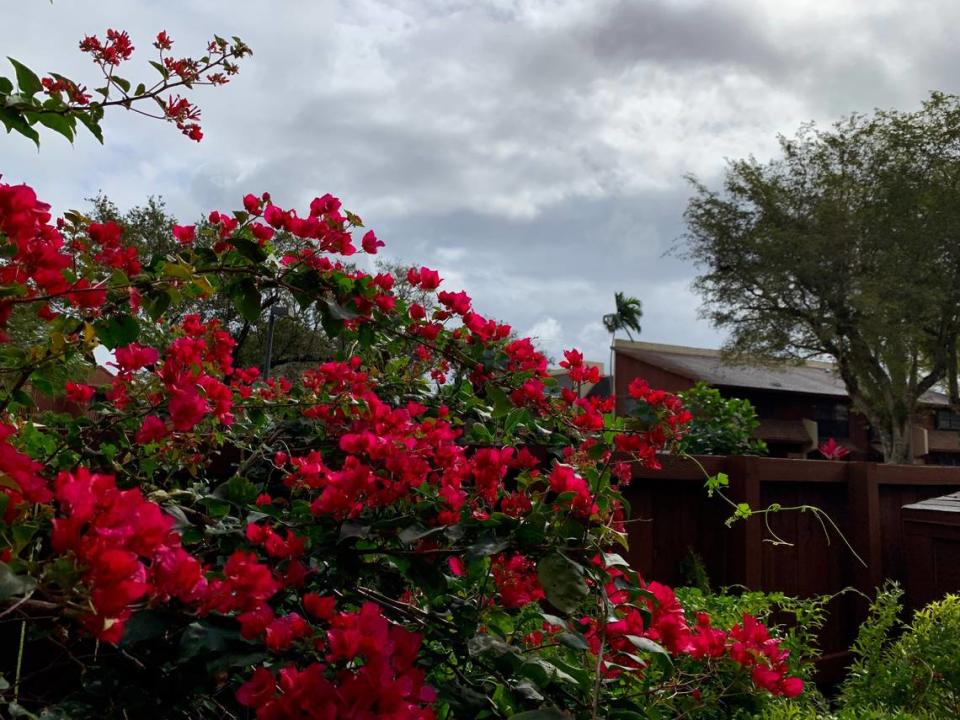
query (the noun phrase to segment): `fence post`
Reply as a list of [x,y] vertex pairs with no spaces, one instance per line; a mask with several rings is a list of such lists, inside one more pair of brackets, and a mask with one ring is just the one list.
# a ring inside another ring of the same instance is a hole
[[[731,582],[740,583],[752,590],[762,590],[762,572],[763,532],[762,520],[758,517],[752,517],[745,520],[738,520],[731,530],[732,535]],[[761,509],[761,501],[759,464],[755,458],[744,456],[732,456],[727,458],[727,467],[731,497],[735,502],[748,504],[752,509]]]
[[881,538],[879,489],[876,464],[871,462],[855,462],[848,465],[847,479],[848,483],[848,498],[850,510],[850,542],[867,566],[863,566],[853,558],[853,577],[857,588],[871,596],[882,582],[884,574]]

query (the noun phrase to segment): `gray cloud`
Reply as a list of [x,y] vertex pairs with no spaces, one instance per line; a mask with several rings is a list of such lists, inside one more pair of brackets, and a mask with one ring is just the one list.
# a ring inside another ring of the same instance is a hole
[[108,117],[105,149],[84,137],[73,148],[51,137],[39,155],[26,143],[0,135],[0,169],[9,181],[28,181],[60,209],[78,205],[100,188],[122,206],[162,193],[181,218],[237,206],[243,193],[270,190],[281,204],[303,206],[315,195],[332,191],[376,229],[392,258],[438,265],[451,285],[467,288],[482,311],[537,334],[555,357],[563,346],[582,345],[589,356],[606,360],[607,339],[599,321],[619,289],[644,299],[644,338],[677,343],[716,344],[721,338],[696,316],[697,300],[688,289],[695,269],[663,253],[681,233],[688,172],[715,183],[726,158],[774,153],[776,135],[813,118],[823,123],[852,110],[916,106],[930,89],[954,90],[958,51],[950,30],[960,19],[960,6],[950,2],[776,0],[569,0],[438,0],[256,3],[252,0],[175,4],[112,0],[93,4],[29,3],[18,9],[18,22],[0,27],[2,50],[30,64],[94,80],[75,46],[81,35],[117,26],[129,28],[139,48],[131,67],[144,67],[153,33],[166,28],[185,53],[201,45],[212,32],[241,35],[256,51],[232,86],[197,95],[204,112],[205,142],[195,146],[172,130],[128,114]]

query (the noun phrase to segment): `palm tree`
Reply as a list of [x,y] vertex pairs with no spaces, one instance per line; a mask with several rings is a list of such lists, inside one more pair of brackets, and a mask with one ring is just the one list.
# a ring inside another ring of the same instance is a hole
[[634,297],[629,297],[618,291],[615,295],[615,312],[603,315],[602,321],[607,331],[611,333],[610,363],[611,393],[615,392],[614,377],[614,355],[613,346],[617,331],[624,330],[627,334],[629,339],[633,341],[631,330],[641,333],[640,320],[643,314],[641,301]]

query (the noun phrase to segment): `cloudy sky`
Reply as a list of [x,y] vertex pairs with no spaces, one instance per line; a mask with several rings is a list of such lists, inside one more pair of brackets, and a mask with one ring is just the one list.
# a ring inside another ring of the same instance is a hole
[[100,189],[123,208],[160,194],[177,217],[192,221],[210,209],[236,209],[244,193],[268,190],[282,206],[304,207],[313,196],[331,191],[376,230],[391,258],[439,267],[450,289],[468,289],[479,312],[508,321],[557,357],[562,347],[580,346],[589,357],[605,360],[609,341],[599,321],[619,289],[644,300],[643,340],[716,346],[723,338],[697,316],[698,298],[688,289],[696,268],[665,253],[681,234],[689,173],[715,185],[727,158],[774,153],[777,132],[792,133],[800,123],[881,107],[915,108],[931,90],[957,91],[959,3],[949,0],[582,0],[443,0],[308,2],[93,0],[0,1],[10,6],[0,27],[0,52],[41,71],[57,71],[95,86],[96,70],[75,47],[82,36],[114,27],[128,30],[138,48],[124,76],[151,81],[152,37],[165,28],[182,54],[196,54],[211,34],[239,35],[255,50],[232,85],[194,94],[203,111],[204,141],[197,145],[157,122],[118,111],[105,119],[106,147],[83,135],[74,146],[51,135],[40,153],[18,136],[0,136],[0,170],[6,182],[28,182],[58,210],[81,206]]

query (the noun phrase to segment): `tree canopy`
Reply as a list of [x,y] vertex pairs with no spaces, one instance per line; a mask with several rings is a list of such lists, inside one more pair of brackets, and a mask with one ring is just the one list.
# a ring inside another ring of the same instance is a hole
[[871,115],[853,114],[824,129],[808,123],[793,138],[780,137],[780,156],[766,163],[752,157],[729,162],[720,192],[692,179],[695,193],[686,210],[686,252],[701,268],[695,286],[704,299],[703,312],[715,325],[731,332],[726,350],[733,355],[795,360],[825,356],[833,359],[855,405],[879,431],[886,461],[903,462],[910,460],[910,426],[923,393],[945,382],[957,401],[956,352],[960,319],[960,120],[960,97],[934,93],[917,112],[878,111]]

